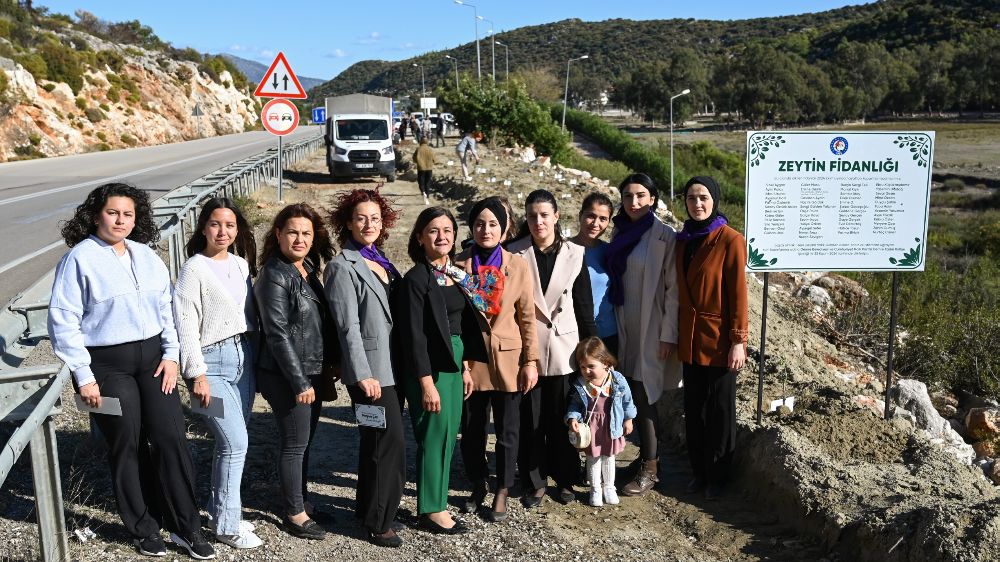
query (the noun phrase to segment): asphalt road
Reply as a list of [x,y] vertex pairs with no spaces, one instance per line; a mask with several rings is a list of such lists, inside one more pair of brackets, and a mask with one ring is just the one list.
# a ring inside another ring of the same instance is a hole
[[[56,265],[66,249],[59,234],[59,222],[69,218],[91,189],[109,181],[126,181],[149,191],[154,200],[175,188],[234,162],[276,146],[276,137],[266,132],[250,132],[164,145],[0,164],[0,305],[4,304]],[[318,126],[300,128],[286,138],[287,142],[319,134]]]

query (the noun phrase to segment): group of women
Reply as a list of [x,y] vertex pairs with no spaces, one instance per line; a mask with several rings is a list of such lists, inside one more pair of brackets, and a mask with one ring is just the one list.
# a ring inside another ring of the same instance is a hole
[[[493,196],[474,203],[467,217],[472,238],[460,250],[458,222],[447,208],[427,207],[417,217],[406,246],[412,265],[404,275],[380,250],[401,215],[376,189],[344,192],[326,219],[307,204],[288,205],[277,214],[258,255],[251,229],[233,201],[219,197],[205,204],[186,249],[189,257],[172,289],[164,264],[149,246],[158,239],[147,194],[124,183],[95,188],[62,231],[70,250],[57,267],[49,314],[54,351],[72,370],[76,388],[108,441],[113,486],[120,515],[141,554],[163,555],[162,525],[172,540],[198,559],[214,558],[214,550],[202,534],[180,400],[174,390],[178,373],[189,382],[193,409],[203,414],[216,440],[207,510],[217,540],[236,548],[256,548],[262,541],[241,515],[240,486],[248,446],[247,427],[255,390],[269,402],[278,431],[278,475],[282,526],[295,537],[322,539],[325,511],[309,502],[307,470],[322,401],[335,399],[337,379],[347,388],[359,429],[356,514],[372,543],[393,548],[402,544],[396,517],[406,477],[402,410],[405,404],[417,443],[416,479],[419,526],[434,533],[459,534],[468,528],[447,510],[450,468],[457,436],[471,493],[462,506],[467,513],[480,509],[488,494],[487,436],[491,412],[496,436],[494,498],[484,517],[495,522],[507,518],[507,498],[519,476],[522,504],[529,509],[542,503],[552,477],[557,500],[571,503],[580,473],[580,456],[567,439],[566,411],[577,370],[573,353],[580,341],[595,335],[615,354],[636,403],[641,462],[623,494],[643,495],[657,482],[657,401],[682,386],[693,477],[690,488],[714,495],[725,481],[734,444],[736,372],[744,365],[747,328],[744,243],[719,212],[720,188],[710,177],[694,177],[684,189],[689,219],[679,234],[656,218],[657,188],[646,174],[632,174],[620,184],[621,208],[601,193],[587,196],[579,213],[579,235],[565,239],[556,197],[541,189],[525,198],[525,225],[513,235],[513,213],[507,201]],[[121,416],[100,414],[104,397],[120,400]],[[600,239],[613,226],[610,244]]]

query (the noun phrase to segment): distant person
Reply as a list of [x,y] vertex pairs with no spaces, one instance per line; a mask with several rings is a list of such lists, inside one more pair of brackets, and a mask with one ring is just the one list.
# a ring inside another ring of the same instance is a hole
[[674,259],[675,231],[655,216],[658,192],[652,179],[644,173],[635,173],[626,177],[619,186],[622,202],[620,210],[613,219],[614,231],[606,256],[609,278],[608,298],[615,308],[619,339],[620,370],[626,377],[638,410],[635,423],[640,443],[639,469],[634,479],[622,488],[623,495],[644,495],[658,482],[657,415],[656,404],[665,391],[679,389],[681,381],[681,366],[676,357],[678,305]]
[[711,176],[695,176],[683,188],[688,218],[677,236],[676,267],[680,315],[678,354],[683,363],[684,403],[687,447],[694,476],[687,489],[692,493],[704,490],[707,499],[718,497],[728,479],[736,435],[736,378],[745,363],[748,334],[747,290],[744,269],[747,257],[744,237],[728,225],[726,217],[719,211],[722,190]]
[[598,336],[613,355],[617,354],[618,346],[617,323],[613,306],[608,298],[609,275],[605,264],[605,260],[609,244],[601,239],[609,226],[614,207],[610,198],[601,193],[591,193],[583,200],[579,214],[579,233],[571,239],[585,248],[584,260],[588,269],[590,277],[595,322]]
[[461,160],[463,178],[467,181],[472,179],[468,171],[468,155],[471,154],[475,159],[477,164],[481,161],[476,148],[477,141],[483,137],[480,132],[476,131],[474,132],[466,132],[456,148],[456,152]]
[[422,138],[417,149],[414,153],[413,160],[416,164],[417,168],[417,174],[418,186],[423,197],[425,206],[429,204],[429,191],[433,173],[433,169],[436,162],[434,152],[429,145],[428,138]]
[[400,138],[401,143],[405,141],[406,135],[406,131],[409,126],[409,117],[404,115],[401,119],[398,125],[398,131]]
[[147,192],[125,183],[107,183],[92,190],[60,232],[69,249],[57,266],[49,303],[48,328],[55,354],[72,371],[74,388],[86,404],[99,409],[106,398],[118,398],[122,415],[96,414],[92,417],[107,440],[112,487],[120,517],[140,554],[165,557],[166,551],[160,532],[160,516],[173,541],[199,560],[215,557],[214,549],[202,536],[200,516],[194,493],[195,476],[179,394],[175,390],[178,371],[179,347],[171,303],[172,287],[166,265],[150,246],[160,238]]
[[404,431],[401,411],[402,401],[397,393],[391,335],[394,324],[391,312],[394,295],[401,282],[401,274],[380,249],[401,214],[376,190],[357,189],[340,195],[329,221],[342,250],[330,263],[325,273],[327,295],[341,349],[341,374],[355,411],[365,405],[370,412],[380,412],[381,426],[358,424],[359,440],[355,515],[367,532],[369,541],[378,546],[395,548],[402,546],[403,540],[395,531],[393,524],[402,497],[406,473]]
[[186,246],[188,259],[181,268],[175,287],[173,305],[180,347],[180,363],[182,376],[189,381],[193,401],[207,408],[216,400],[222,401],[224,417],[205,415],[204,419],[216,439],[211,472],[211,491],[207,509],[217,540],[234,548],[247,549],[261,547],[262,541],[243,520],[240,489],[248,447],[247,427],[256,390],[254,336],[257,329],[251,279],[256,273],[256,246],[253,230],[233,201],[227,198],[214,198],[206,202],[199,215],[197,225]]
[[325,538],[325,531],[313,518],[321,515],[308,499],[307,481],[309,452],[319,419],[324,381],[323,373],[332,359],[333,349],[325,336],[333,331],[319,274],[324,262],[330,260],[333,252],[328,234],[318,213],[309,205],[301,203],[286,206],[276,216],[266,234],[260,258],[261,270],[254,287],[254,295],[259,313],[262,338],[257,376],[258,388],[271,407],[278,431],[277,472],[279,491],[280,518],[285,531],[299,538],[318,540]]
[[444,117],[440,115],[436,118],[437,124],[435,132],[435,148],[441,147],[445,145],[445,139],[444,141],[446,127],[446,123]]
[[416,116],[411,115],[410,118],[409,124],[412,135],[415,141],[418,142],[422,138],[420,127],[418,120]]
[[586,456],[586,466],[591,486],[589,505],[597,507],[604,504],[617,505],[619,500],[615,486],[615,457],[624,450],[626,436],[633,432],[633,421],[637,412],[628,383],[622,374],[614,370],[617,361],[598,337],[590,337],[582,340],[576,348],[575,355],[580,374],[574,378],[570,394],[568,411],[565,417],[571,431],[580,434],[580,425],[587,426],[591,434],[590,442],[583,450]]

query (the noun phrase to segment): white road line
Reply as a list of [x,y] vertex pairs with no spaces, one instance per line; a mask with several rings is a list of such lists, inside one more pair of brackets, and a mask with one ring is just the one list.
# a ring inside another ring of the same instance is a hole
[[1,266],[0,267],[0,274],[4,273],[9,270],[48,252],[64,244],[64,240],[58,240],[38,250]]
[[[0,200],[0,206],[75,189],[100,184],[130,176],[142,174],[164,168],[177,165],[239,149],[245,149],[250,146],[265,143],[274,143],[269,139],[236,146],[213,152],[153,166],[116,175],[75,184]],[[0,273],[4,272],[0,268]]]

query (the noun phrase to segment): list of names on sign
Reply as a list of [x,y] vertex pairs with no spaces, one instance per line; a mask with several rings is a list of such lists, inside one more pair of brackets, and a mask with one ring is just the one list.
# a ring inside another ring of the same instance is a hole
[[746,233],[748,256],[747,270],[755,271],[860,271],[923,270],[934,137],[934,132],[814,132],[749,132],[747,138],[747,182]]

